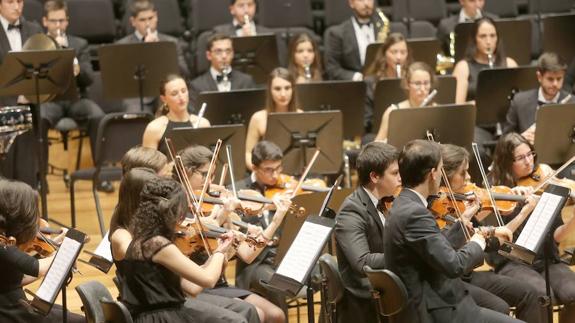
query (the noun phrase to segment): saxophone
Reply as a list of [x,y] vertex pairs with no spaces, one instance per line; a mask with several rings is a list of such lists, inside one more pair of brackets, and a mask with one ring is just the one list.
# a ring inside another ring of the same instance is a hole
[[451,32],[449,35],[450,42],[449,45],[449,57],[439,52],[436,57],[436,71],[442,75],[446,74],[448,70],[452,69],[455,63],[455,33]]
[[386,39],[388,35],[390,30],[389,27],[390,22],[381,9],[377,8],[376,7],[377,16],[379,17],[379,21],[375,23],[378,30],[378,32],[376,38],[377,43],[378,42],[384,42]]

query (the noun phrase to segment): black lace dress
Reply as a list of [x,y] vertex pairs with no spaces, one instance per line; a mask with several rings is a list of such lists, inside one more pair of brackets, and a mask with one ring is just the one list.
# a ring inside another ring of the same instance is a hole
[[169,240],[161,236],[157,236],[143,242],[133,241],[128,248],[122,267],[124,277],[123,282],[127,288],[122,289],[122,301],[129,309],[135,322],[147,322],[152,323],[196,322],[191,311],[183,307],[185,297],[180,284],[180,276],[159,264],[152,262],[152,257],[163,248],[171,244]]

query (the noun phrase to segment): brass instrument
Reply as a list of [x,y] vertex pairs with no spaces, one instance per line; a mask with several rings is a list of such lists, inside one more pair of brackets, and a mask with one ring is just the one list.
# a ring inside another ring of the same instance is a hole
[[379,18],[379,22],[376,22],[376,26],[378,30],[376,37],[376,41],[379,42],[384,42],[389,34],[390,30],[390,25],[389,27],[390,22],[381,9],[377,8],[375,9]]
[[447,56],[439,52],[436,57],[436,70],[439,74],[444,75],[450,70],[454,67],[455,61],[455,33],[451,32],[449,35],[450,42],[449,45],[449,52],[450,56]]
[[[55,39],[45,34],[35,34],[27,39],[22,48],[23,51],[32,50],[56,50],[61,48]],[[40,103],[51,101],[51,100],[57,96],[54,94],[39,94]],[[30,96],[26,95],[25,98],[30,102],[36,102],[37,99],[35,95]]]

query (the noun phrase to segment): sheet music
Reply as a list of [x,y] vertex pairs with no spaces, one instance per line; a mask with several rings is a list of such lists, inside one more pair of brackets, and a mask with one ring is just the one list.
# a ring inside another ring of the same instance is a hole
[[276,273],[293,279],[303,284],[307,271],[311,267],[316,256],[322,249],[330,233],[331,229],[330,227],[305,221],[296,237],[279,266]]
[[530,216],[526,224],[516,242],[516,244],[535,252],[538,242],[543,238],[542,236],[545,232],[547,225],[552,218],[562,198],[561,196],[544,192],[533,212]]
[[38,290],[36,296],[41,299],[48,302],[53,303],[60,290],[61,285],[64,280],[68,278],[68,274],[72,266],[75,261],[81,247],[81,243],[71,238],[65,237],[54,259],[50,268]]
[[113,262],[113,259],[111,251],[111,244],[108,238],[109,232],[108,230],[103,238],[99,244],[94,252],[94,254],[95,254],[109,261],[109,262]]

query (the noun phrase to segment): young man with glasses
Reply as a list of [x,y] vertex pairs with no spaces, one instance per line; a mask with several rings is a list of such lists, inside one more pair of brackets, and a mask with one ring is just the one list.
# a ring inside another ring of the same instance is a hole
[[256,86],[253,78],[249,75],[236,70],[232,70],[232,64],[234,53],[232,39],[226,35],[216,33],[209,38],[207,45],[206,56],[210,64],[210,68],[203,74],[192,80],[190,88],[190,101],[192,108],[198,110],[199,106],[198,97],[201,92],[210,91],[227,92],[231,90],[255,88]]
[[563,59],[555,53],[547,52],[542,54],[538,60],[536,74],[539,84],[538,88],[518,93],[514,96],[507,113],[504,133],[514,132],[518,132],[532,144],[534,144],[535,136],[537,110],[543,105],[547,104],[568,103],[574,103],[575,99],[572,97],[565,102],[561,102],[570,95],[567,91],[562,90],[567,65]]

